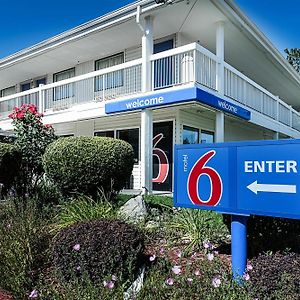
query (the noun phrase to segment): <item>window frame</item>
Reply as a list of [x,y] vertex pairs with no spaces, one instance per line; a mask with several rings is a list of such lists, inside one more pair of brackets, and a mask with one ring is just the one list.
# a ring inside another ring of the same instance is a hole
[[202,129],[200,131],[200,143],[202,143],[202,133],[209,134],[207,135],[212,135],[213,137],[213,144],[215,141],[215,132],[210,130]]
[[[16,87],[17,86],[13,85],[9,87],[7,87],[5,88],[0,90],[0,95],[1,99],[3,97],[6,97],[12,95],[16,93]],[[8,95],[6,95],[4,96],[3,93],[5,90],[9,90],[10,89],[14,89],[14,92]]]
[[[69,91],[65,94],[67,94],[66,96],[62,95],[61,97],[57,97],[56,93],[60,91],[61,86],[55,87],[53,90],[53,101],[58,101],[68,99],[75,97],[75,85],[74,83],[70,83],[67,85]],[[72,71],[74,75],[68,78],[67,79],[72,78],[76,76],[76,72],[75,67],[71,67],[73,68],[66,69],[59,72],[53,74],[53,82],[58,82],[66,79],[57,80],[56,81],[56,76],[67,72]]]
[[[95,71],[102,70],[125,63],[125,54],[124,52],[121,52],[105,57],[95,60],[94,65],[94,69]],[[99,92],[116,88],[124,86],[124,70],[117,70],[118,74],[120,74],[121,79],[119,84],[117,83],[109,83],[109,77],[108,75],[104,81],[105,82],[105,86],[103,88],[103,78],[101,78],[105,75],[96,76],[94,80],[94,92]],[[100,62],[105,60],[109,60],[118,56],[122,57],[122,61],[120,64],[110,65],[108,67],[104,68],[98,68],[97,66]]]
[[[199,144],[200,140],[200,132],[201,132],[199,128],[190,126],[188,125],[183,125],[182,141],[182,144],[186,144],[184,142],[184,130],[189,130],[195,132],[197,132],[198,136],[197,138],[197,142],[195,143],[194,144]],[[190,143],[189,143],[189,144],[194,145]]]

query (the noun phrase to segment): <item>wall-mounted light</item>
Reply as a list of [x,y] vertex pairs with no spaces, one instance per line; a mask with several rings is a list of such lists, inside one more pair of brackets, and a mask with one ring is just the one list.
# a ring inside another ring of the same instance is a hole
[[154,1],[158,4],[164,4],[168,1],[166,0],[156,0]]

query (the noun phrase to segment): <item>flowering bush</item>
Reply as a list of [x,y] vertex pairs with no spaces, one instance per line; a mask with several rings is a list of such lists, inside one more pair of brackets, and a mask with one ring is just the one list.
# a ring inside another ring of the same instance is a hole
[[109,288],[115,284],[115,278],[118,278],[118,284],[127,280],[131,281],[134,277],[142,262],[143,254],[143,234],[135,227],[119,220],[94,220],[96,221],[81,222],[62,230],[55,238],[53,251],[54,263],[55,266],[61,274],[64,280],[69,281],[77,277],[88,276],[94,283],[103,284]]
[[15,107],[13,111],[9,116],[12,120],[16,137],[15,144],[21,153],[22,155],[22,164],[21,173],[18,179],[17,191],[23,195],[27,193],[31,194],[34,190],[43,173],[42,160],[42,156],[47,146],[56,139],[52,126],[47,124],[45,126],[42,122],[43,115],[37,111],[37,107],[33,104],[24,104],[20,107]]

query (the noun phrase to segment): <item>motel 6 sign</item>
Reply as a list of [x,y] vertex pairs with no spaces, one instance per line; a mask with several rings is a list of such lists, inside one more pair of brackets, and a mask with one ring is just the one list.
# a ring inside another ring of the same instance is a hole
[[193,145],[175,145],[175,190],[174,194],[175,206],[182,207],[214,210],[223,213],[235,215],[258,215],[291,218],[300,219],[300,140],[283,140],[279,141],[262,141]]

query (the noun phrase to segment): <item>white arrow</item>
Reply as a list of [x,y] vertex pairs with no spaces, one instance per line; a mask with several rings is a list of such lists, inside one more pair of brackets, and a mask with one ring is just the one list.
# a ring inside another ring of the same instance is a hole
[[259,192],[264,192],[283,193],[296,193],[296,185],[285,185],[267,184],[258,184],[257,181],[254,181],[254,182],[247,186],[247,188],[256,194]]

